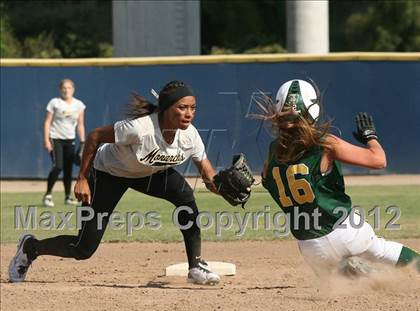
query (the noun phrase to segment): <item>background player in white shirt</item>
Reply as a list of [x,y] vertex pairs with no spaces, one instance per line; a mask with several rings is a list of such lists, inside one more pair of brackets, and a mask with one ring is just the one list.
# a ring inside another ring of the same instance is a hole
[[53,207],[54,203],[52,197],[52,189],[60,174],[63,170],[63,180],[65,192],[65,204],[72,205],[77,204],[77,201],[71,198],[72,169],[74,160],[76,129],[77,128],[78,134],[81,144],[84,144],[85,138],[84,115],[85,105],[79,100],[73,97],[75,91],[74,82],[69,79],[64,79],[59,83],[60,97],[51,99],[46,108],[47,111],[44,123],[44,147],[51,156],[53,166],[48,176],[47,190],[42,201],[46,207]]
[[[74,190],[77,199],[93,208],[95,215],[91,220],[83,222],[77,236],[64,235],[38,241],[33,235],[27,234],[21,237],[16,254],[9,265],[9,279],[13,282],[24,281],[29,264],[40,255],[51,255],[79,259],[88,259],[97,250],[110,216],[99,219],[98,213],[106,212],[110,215],[120,199],[128,188],[169,201],[177,207],[188,206],[194,213],[189,213],[185,210],[178,213],[178,223],[183,226],[193,223],[188,229],[181,229],[184,239],[189,266],[188,281],[201,284],[217,284],[220,279],[218,275],[210,271],[207,265],[201,258],[201,240],[200,229],[195,222],[198,212],[193,192],[184,177],[172,167],[183,163],[191,156],[199,171],[208,189],[217,193],[213,180],[215,173],[213,168],[206,156],[203,143],[196,129],[192,124],[196,109],[196,99],[190,87],[179,81],[172,81],[166,85],[159,94],[158,106],[154,106],[138,95],[134,95],[128,119],[93,130],[89,135],[85,146],[78,180]],[[98,217],[102,227],[98,228]]]

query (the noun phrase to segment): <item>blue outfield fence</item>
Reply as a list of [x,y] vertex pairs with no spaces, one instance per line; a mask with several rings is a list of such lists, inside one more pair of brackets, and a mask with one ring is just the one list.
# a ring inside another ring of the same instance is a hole
[[[420,173],[420,146],[419,142],[420,126],[420,57],[417,53],[415,58],[391,60],[346,60],[332,61],[327,58],[320,60],[307,60],[288,58],[284,62],[262,57],[219,62],[206,60],[187,63],[144,63],[128,62],[108,64],[95,63],[90,65],[51,63],[45,65],[29,62],[16,64],[2,60],[1,75],[1,178],[45,178],[51,166],[50,159],[43,147],[43,123],[47,102],[58,94],[58,82],[64,78],[71,78],[76,84],[76,97],[82,100],[87,106],[85,119],[87,131],[103,125],[112,123],[123,118],[122,112],[128,101],[130,92],[134,91],[151,99],[150,88],[158,90],[167,82],[174,79],[183,80],[190,84],[198,96],[198,109],[194,124],[200,131],[211,161],[218,168],[229,165],[233,153],[244,152],[256,174],[260,171],[271,138],[259,121],[246,118],[247,113],[255,111],[255,101],[251,99],[261,90],[273,98],[280,84],[290,79],[311,77],[316,82],[323,93],[323,105],[327,115],[334,120],[335,134],[341,133],[341,137],[354,143],[351,132],[355,129],[354,117],[358,111],[366,111],[374,116],[380,139],[387,153],[388,167],[379,173]],[[196,174],[190,163],[179,168],[187,174]],[[351,173],[370,173],[347,165],[344,170]]]

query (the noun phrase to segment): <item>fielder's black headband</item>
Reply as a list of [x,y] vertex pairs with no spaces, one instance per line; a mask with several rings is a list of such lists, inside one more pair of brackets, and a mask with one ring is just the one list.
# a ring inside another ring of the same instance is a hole
[[165,110],[174,104],[182,98],[188,96],[195,96],[191,88],[190,87],[185,85],[186,86],[180,86],[168,92],[162,92],[159,94],[159,98],[158,100],[160,111],[164,111]]

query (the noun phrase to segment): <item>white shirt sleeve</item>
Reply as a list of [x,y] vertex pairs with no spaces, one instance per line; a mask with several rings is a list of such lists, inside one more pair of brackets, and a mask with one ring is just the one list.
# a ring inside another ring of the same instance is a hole
[[191,157],[192,157],[193,160],[197,161],[201,161],[207,158],[206,152],[205,151],[205,147],[199,134],[197,130],[195,128],[194,146]]
[[115,123],[114,126],[115,140],[115,144],[121,145],[138,144],[140,143],[140,133],[136,120],[123,120]]
[[46,110],[51,113],[54,113],[55,103],[56,102],[55,98],[53,99],[51,99],[47,105]]
[[85,110],[86,109],[86,105],[81,101],[79,99],[80,107],[79,113]]

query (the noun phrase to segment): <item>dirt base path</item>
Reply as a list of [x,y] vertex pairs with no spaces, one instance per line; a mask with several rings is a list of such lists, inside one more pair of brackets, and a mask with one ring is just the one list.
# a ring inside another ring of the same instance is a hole
[[[203,249],[205,259],[232,262],[237,265],[237,275],[233,277],[224,277],[218,286],[198,286],[187,283],[183,277],[163,277],[163,269],[168,265],[186,260],[183,243],[103,243],[91,259],[84,261],[78,261],[47,256],[38,258],[33,264],[28,273],[27,282],[16,284],[7,283],[7,269],[9,261],[15,251],[15,244],[1,244],[1,310],[209,310],[395,310],[419,310],[420,292],[420,276],[411,269],[393,270],[388,268],[368,279],[361,279],[353,281],[336,276],[328,281],[318,280],[300,255],[295,241],[238,241],[236,242],[204,242]],[[420,238],[401,241],[416,249],[420,249]]]

